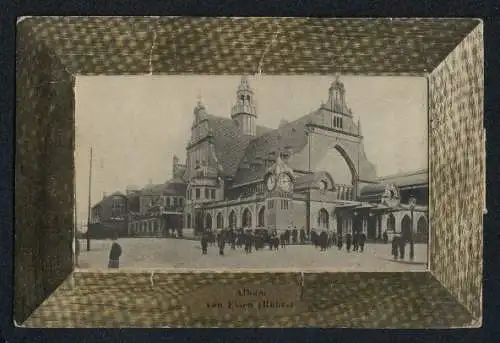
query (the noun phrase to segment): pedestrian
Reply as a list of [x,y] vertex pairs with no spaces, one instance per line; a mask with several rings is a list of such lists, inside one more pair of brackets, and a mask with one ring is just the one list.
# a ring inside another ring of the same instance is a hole
[[118,238],[116,232],[113,236],[113,241],[110,252],[109,257],[108,268],[111,268],[115,269],[119,268],[119,260],[122,253],[122,248],[120,244],[118,244],[117,239]]
[[231,249],[234,250],[236,249],[236,235],[232,227],[229,231],[229,236],[231,244]]
[[286,242],[286,235],[285,233],[281,233],[280,236],[279,240],[281,244],[281,248],[285,248]]
[[358,231],[354,231],[353,236],[352,242],[353,244],[353,251],[358,251],[359,245],[359,235]]
[[225,241],[225,234],[224,230],[221,230],[218,234],[217,240],[219,249],[219,255],[224,255]]
[[388,242],[388,236],[387,231],[384,231],[383,236],[383,240],[386,245]]
[[306,235],[305,230],[303,227],[300,231],[300,240],[301,244],[304,244],[306,240]]
[[366,240],[366,236],[362,231],[359,235],[359,244],[360,252],[363,252],[364,251],[364,247]]
[[275,236],[273,239],[273,243],[275,251],[278,251],[279,247],[280,240],[279,240],[278,236]]
[[202,254],[205,255],[207,254],[208,242],[208,234],[205,230],[204,232],[203,230],[201,238]]
[[352,241],[352,235],[349,233],[347,233],[346,236],[346,246],[347,252],[350,252]]
[[392,242],[392,254],[395,260],[399,259],[398,258],[399,239],[395,234],[394,236]]
[[337,239],[337,244],[338,250],[341,250],[343,246],[343,239],[342,234],[338,234]]
[[399,245],[400,259],[403,260],[405,259],[405,252],[406,240],[402,237],[400,237],[399,240]]
[[324,231],[322,231],[319,238],[320,247],[320,251],[325,251],[327,246],[328,238],[327,233]]
[[292,231],[292,242],[293,244],[297,244],[298,240],[298,231],[295,227]]

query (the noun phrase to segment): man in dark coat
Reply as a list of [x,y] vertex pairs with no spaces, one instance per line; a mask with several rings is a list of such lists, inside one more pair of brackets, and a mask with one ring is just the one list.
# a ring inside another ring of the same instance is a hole
[[204,231],[202,233],[201,240],[202,254],[205,255],[207,254],[208,242],[209,238],[208,237],[208,232]]
[[405,252],[406,240],[402,237],[400,237],[399,240],[399,245],[400,259],[403,260],[405,259]]
[[274,247],[275,251],[278,251],[279,247],[280,241],[277,235],[273,238],[272,244]]
[[359,243],[359,235],[358,231],[354,231],[352,241],[353,247],[353,251],[358,251]]
[[324,231],[322,231],[319,238],[320,248],[321,251],[325,251],[327,247],[328,237],[327,233]]
[[346,246],[347,252],[350,252],[352,241],[352,235],[349,233],[347,233],[346,236]]
[[293,244],[297,244],[298,238],[298,231],[295,227],[292,231],[292,242]]
[[122,253],[122,249],[120,245],[120,244],[117,243],[117,236],[116,233],[113,237],[113,241],[110,252],[109,257],[108,269],[109,268],[119,268],[119,259]]
[[279,240],[281,244],[281,248],[285,248],[286,242],[286,233],[281,233],[280,236]]
[[231,244],[231,249],[234,250],[236,249],[236,236],[235,232],[233,228],[232,227],[229,231],[229,237]]
[[217,237],[217,241],[219,249],[219,255],[224,255],[224,253],[225,243],[226,239],[224,230],[222,230],[218,233]]
[[300,240],[301,244],[304,244],[306,240],[306,234],[304,229],[303,227],[300,231]]
[[360,252],[362,252],[364,251],[364,247],[366,240],[366,235],[362,232],[361,232],[358,237],[359,243]]
[[392,240],[392,255],[396,261],[398,258],[399,240],[399,238],[395,235]]
[[337,237],[337,244],[338,250],[341,250],[343,245],[343,239],[342,234],[338,234]]

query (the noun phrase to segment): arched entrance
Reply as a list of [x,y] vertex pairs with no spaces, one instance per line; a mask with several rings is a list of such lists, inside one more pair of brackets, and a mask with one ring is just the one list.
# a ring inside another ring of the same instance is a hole
[[320,210],[318,216],[318,228],[321,230],[328,230],[329,228],[329,215],[327,211],[323,208],[321,209]]
[[401,236],[405,241],[409,241],[411,236],[411,220],[409,216],[407,215],[405,215],[401,223]]
[[236,215],[234,210],[230,212],[229,219],[229,226],[234,229],[235,229],[237,224],[237,220]]
[[218,229],[222,229],[224,225],[223,220],[223,216],[221,212],[220,211],[217,215],[216,219],[217,223],[217,227]]
[[421,243],[428,243],[428,224],[426,219],[425,216],[421,216],[423,217],[420,217],[417,223],[417,229],[416,240],[414,241]]
[[210,213],[206,213],[205,220],[205,228],[212,229],[212,218]]
[[252,225],[252,219],[250,210],[247,208],[243,211],[242,218],[242,226],[245,228],[251,227]]
[[261,207],[258,214],[258,226],[260,227],[264,227],[265,225],[265,219],[264,221],[265,215],[265,207]]
[[390,231],[395,231],[395,218],[393,214],[389,214],[387,221],[387,230]]

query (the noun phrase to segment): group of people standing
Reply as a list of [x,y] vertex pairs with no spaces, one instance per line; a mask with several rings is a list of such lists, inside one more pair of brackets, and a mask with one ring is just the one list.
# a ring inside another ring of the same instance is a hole
[[318,234],[315,230],[311,230],[311,243],[317,248],[319,247],[321,251],[325,251],[329,248],[336,246],[338,250],[342,250],[345,242],[346,251],[350,252],[352,247],[352,250],[355,251],[363,252],[365,246],[366,240],[366,236],[364,232],[355,231],[351,234],[352,233],[347,233],[344,235],[333,232],[329,232],[323,231]]
[[292,244],[296,244],[300,241],[302,244],[306,244],[306,235],[305,230],[289,229],[279,234],[276,230],[271,231],[266,229],[233,229],[231,228],[219,230],[215,232],[208,228],[201,233],[201,240],[202,254],[207,254],[209,245],[217,244],[219,251],[219,255],[224,255],[224,251],[226,244],[230,246],[232,250],[239,248],[244,248],[245,253],[251,253],[253,249],[258,250],[263,250],[267,244],[269,250],[278,250],[280,246],[283,248],[287,245]]
[[232,250],[244,247],[245,253],[251,253],[253,249],[258,250],[264,249],[266,244],[270,250],[278,250],[292,244],[305,244],[309,243],[323,251],[335,246],[341,251],[345,243],[346,252],[355,251],[364,252],[366,240],[366,236],[364,232],[356,231],[343,235],[332,232],[321,231],[320,234],[313,229],[308,236],[304,230],[288,229],[278,234],[277,230],[257,229],[223,229],[215,232],[208,228],[201,233],[201,248],[204,255],[208,253],[208,247],[217,244],[219,251],[219,255],[224,255],[224,251],[226,244],[230,246]]

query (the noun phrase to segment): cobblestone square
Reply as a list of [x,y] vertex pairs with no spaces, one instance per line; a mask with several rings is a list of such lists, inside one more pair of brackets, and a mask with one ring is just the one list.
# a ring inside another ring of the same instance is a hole
[[[415,244],[415,259],[411,263],[408,259],[409,245],[406,249],[406,261],[394,261],[391,255],[391,244],[371,243],[366,244],[364,252],[347,252],[345,247],[340,251],[335,247],[323,252],[311,245],[290,245],[275,251],[270,251],[266,245],[265,249],[246,254],[243,248],[232,249],[226,245],[224,256],[219,256],[217,245],[209,246],[207,255],[202,255],[200,242],[195,240],[167,238],[122,238],[117,241],[122,246],[123,252],[120,262],[120,270],[141,269],[160,269],[181,271],[186,269],[191,270],[212,270],[216,269],[277,271],[278,270],[329,271],[398,272],[411,271],[423,271],[427,269],[427,244]],[[79,269],[107,269],[108,257],[112,242],[111,240],[91,240],[91,250],[87,253],[85,240],[80,240],[81,252],[79,258]]]

